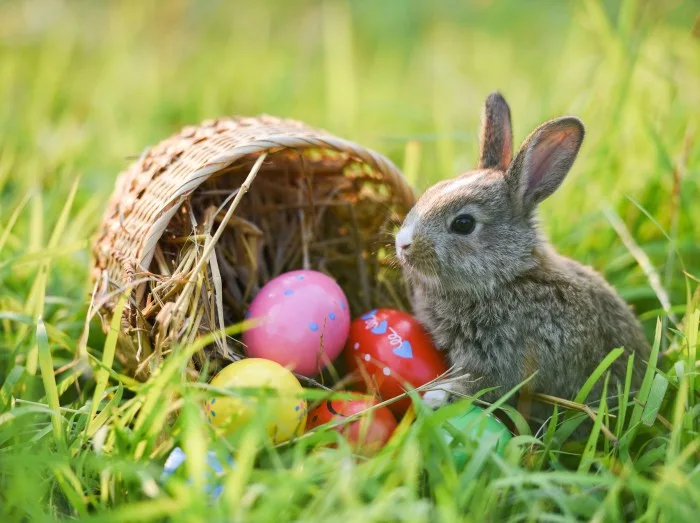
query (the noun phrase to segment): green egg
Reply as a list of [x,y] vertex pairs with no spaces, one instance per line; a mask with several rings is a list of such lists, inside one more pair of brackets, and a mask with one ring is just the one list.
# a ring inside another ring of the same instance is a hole
[[501,454],[512,436],[506,426],[495,417],[486,413],[480,408],[472,406],[465,412],[448,419],[444,422],[442,430],[445,440],[451,448],[458,468],[462,468],[467,460],[467,450],[459,439],[452,436],[456,432],[463,434],[471,441],[478,443],[482,442],[486,439],[497,441],[496,446],[497,453]]

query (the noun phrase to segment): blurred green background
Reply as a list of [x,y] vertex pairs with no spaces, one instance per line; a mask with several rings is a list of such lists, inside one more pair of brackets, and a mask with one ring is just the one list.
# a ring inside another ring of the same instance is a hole
[[[614,428],[620,447],[594,433],[584,450],[573,448],[553,422],[539,440],[525,435],[509,459],[494,458],[483,443],[460,474],[443,465],[440,449],[445,446],[427,414],[408,431],[398,450],[356,465],[347,453],[305,453],[304,442],[279,452],[295,456],[292,465],[253,468],[255,441],[236,452],[242,466],[229,475],[221,520],[289,519],[358,521],[456,521],[469,511],[475,520],[691,520],[698,507],[697,380],[687,379],[696,357],[700,263],[700,6],[697,0],[460,1],[359,0],[171,1],[0,0],[0,521],[42,521],[91,515],[94,521],[159,520],[170,516],[189,521],[217,520],[198,485],[183,481],[163,492],[156,485],[165,455],[177,444],[203,458],[187,460],[188,473],[200,472],[208,439],[200,415],[203,389],[184,386],[177,373],[137,386],[99,366],[103,358],[109,368],[117,338],[105,340],[94,321],[88,340],[81,339],[92,286],[88,274],[91,242],[117,175],[148,146],[204,118],[265,113],[300,119],[389,155],[418,190],[476,165],[480,106],[491,90],[501,90],[511,105],[517,145],[538,123],[565,114],[579,115],[588,126],[583,148],[565,184],[542,207],[543,226],[561,251],[596,267],[639,312],[650,338],[668,292],[667,310],[679,320],[694,311],[680,331],[668,321],[661,348],[680,349],[656,370],[650,364],[646,391],[640,395],[646,421],[640,432],[641,403],[635,404],[633,416],[619,415]],[[101,454],[102,443],[86,443],[90,427],[99,428],[111,451]],[[166,423],[175,409],[184,413],[175,424]]]
[[[436,1],[366,0],[105,2],[48,0],[0,2],[0,225],[8,234],[1,260],[16,260],[0,269],[6,292],[2,298],[5,308],[22,310],[35,269],[30,256],[47,248],[52,227],[75,179],[80,178],[77,197],[67,228],[51,247],[60,250],[48,281],[50,294],[72,312],[82,309],[87,293],[88,245],[118,172],[146,147],[177,131],[181,126],[224,115],[265,113],[297,118],[390,155],[419,190],[475,165],[481,102],[490,91],[501,90],[511,105],[517,144],[540,122],[566,113],[580,116],[588,127],[581,155],[564,186],[543,207],[544,226],[560,250],[600,269],[641,312],[658,309],[660,302],[602,211],[608,206],[621,215],[632,236],[650,257],[677,304],[685,304],[685,283],[676,251],[695,275],[700,265],[698,116],[700,112],[700,41],[697,28],[698,2],[686,1]],[[15,212],[18,217],[11,230],[6,225]]]

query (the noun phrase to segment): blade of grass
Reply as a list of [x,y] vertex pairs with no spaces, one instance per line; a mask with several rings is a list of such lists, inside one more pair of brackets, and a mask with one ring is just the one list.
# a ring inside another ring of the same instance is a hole
[[[687,348],[687,353],[686,360],[688,369],[697,368],[697,360],[698,339],[700,328],[700,308],[693,310],[686,318],[685,325],[685,336]],[[697,394],[696,387],[699,380],[695,377],[689,380],[688,395],[689,408],[692,408],[695,404]]]
[[[586,381],[577,394],[573,402],[579,404],[584,404],[590,393],[597,382],[616,360],[624,353],[624,349],[620,348],[611,351],[600,363]],[[584,422],[586,418],[582,416],[577,416],[577,411],[571,410],[564,415],[562,425],[556,430],[556,436],[559,441],[563,441],[569,438],[580,425]],[[606,435],[614,437],[605,427]]]
[[[218,328],[217,333],[221,332],[225,327],[224,312],[222,279],[218,264],[216,249],[214,249],[210,256],[210,268],[212,276],[211,280],[214,286],[216,310],[218,323]],[[217,336],[217,344],[222,353],[225,353],[225,339],[222,339]]]
[[[687,392],[689,388],[689,380],[687,374],[684,374],[682,379],[675,399],[673,411],[673,422],[670,439],[670,443],[667,446],[667,462],[671,462],[680,454],[682,442],[684,426],[688,426],[684,422],[686,411],[686,402]],[[692,430],[687,430],[688,434],[692,434]],[[688,424],[693,424],[691,420]]]
[[657,414],[658,414],[664,399],[665,394],[668,387],[668,381],[662,374],[656,374],[653,381],[650,392],[642,413],[641,420],[642,424],[648,426],[652,426],[656,420]]
[[90,438],[105,424],[112,415],[121,401],[124,389],[123,385],[121,383],[117,385],[117,389],[113,396],[98,415],[89,422],[86,432],[87,432],[87,437]]
[[258,435],[256,431],[252,430],[246,433],[235,456],[236,467],[228,476],[224,484],[224,491],[226,495],[223,501],[230,515],[241,515],[241,499],[245,491],[245,486],[248,482],[253,469],[259,446]]
[[1,388],[0,389],[0,411],[4,411],[10,404],[13,391],[15,387],[24,375],[25,371],[24,367],[20,365],[14,365],[5,379]]
[[603,386],[603,391],[601,395],[601,399],[596,418],[585,448],[578,468],[578,473],[588,473],[592,464],[595,459],[595,454],[604,416],[607,409],[607,392],[610,374],[607,372]]
[[628,427],[632,429],[640,422],[644,407],[648,398],[654,378],[656,372],[658,356],[661,343],[662,329],[662,324],[660,320],[657,320],[656,331],[654,340],[646,370],[637,398],[641,403],[634,406]]
[[627,364],[624,387],[622,396],[618,402],[618,410],[615,431],[616,437],[619,439],[625,426],[625,422],[630,398],[631,383],[632,383],[634,369],[635,353],[631,353],[628,359]]
[[37,323],[36,335],[38,347],[38,356],[42,379],[44,385],[48,406],[59,415],[51,416],[55,438],[60,445],[64,445],[63,419],[60,413],[60,406],[58,392],[54,372],[53,362],[49,345],[48,338],[43,320],[40,316]]
[[122,384],[125,388],[133,392],[138,392],[143,389],[144,385],[143,383],[128,376],[119,373],[112,368],[105,365],[103,361],[88,353],[88,358],[93,366],[105,371],[109,374],[109,377],[118,383]]
[[[95,382],[96,382],[89,418],[88,427],[92,427],[95,421],[101,400],[105,392],[109,376],[109,373],[104,369],[112,367],[119,335],[121,328],[121,322],[124,309],[129,297],[128,294],[123,294],[116,305],[110,325],[110,329],[104,344],[102,360],[103,368],[99,368],[96,373]],[[89,430],[84,432],[83,437],[83,444],[88,438]]]
[[558,405],[554,405],[553,412],[551,418],[549,419],[547,429],[543,438],[544,445],[540,457],[537,461],[536,470],[542,470],[542,469],[546,463],[554,443],[554,436],[556,431],[559,414]]
[[34,191],[29,191],[16,206],[14,210],[10,216],[2,234],[0,237],[0,253],[2,253],[6,243],[9,237],[11,232],[15,225],[22,211],[26,206]]
[[74,181],[70,189],[65,202],[56,222],[48,242],[48,249],[55,249],[59,244],[66,228],[70,214],[80,181],[80,177],[77,177]]
[[579,391],[575,397],[574,402],[581,403],[585,403],[586,399],[597,382],[610,367],[624,352],[624,348],[618,348],[611,351],[601,362],[596,368],[594,372],[589,377]]
[[112,510],[100,512],[82,520],[85,523],[95,522],[96,523],[121,523],[127,521],[168,521],[168,516],[172,516],[177,520],[177,514],[181,515],[183,510],[187,507],[188,498],[168,497],[163,497],[153,500],[132,502],[123,504]]
[[182,428],[183,440],[183,449],[187,457],[185,464],[187,475],[193,482],[196,492],[204,492],[206,455],[207,453],[207,436],[203,429],[205,426],[202,419],[202,409],[188,398],[185,402],[180,418]]
[[8,260],[0,264],[0,271],[6,270],[10,268],[16,269],[20,267],[41,263],[45,264],[55,258],[59,258],[68,254],[78,251],[86,249],[88,245],[87,240],[79,240],[68,245],[57,247],[43,249],[24,254]]
[[69,502],[78,514],[78,515],[83,516],[87,515],[87,505],[80,481],[68,465],[60,465],[54,468],[54,474],[57,482]]
[[[78,246],[74,245],[61,248],[57,247],[66,225],[68,215],[72,206],[77,188],[77,180],[73,186],[63,207],[46,249],[39,252],[43,231],[42,215],[43,201],[41,193],[36,194],[33,200],[30,227],[29,247],[28,251],[31,255],[25,255],[27,263],[33,263],[34,259],[41,260],[41,264],[27,299],[25,313],[37,318],[44,315],[46,287],[52,257],[61,255],[67,252],[84,248],[88,243],[84,240],[77,242]],[[36,374],[37,358],[37,352],[33,346],[27,354],[27,372],[32,376]],[[16,345],[20,344],[27,334],[28,328],[21,326],[18,333]],[[0,264],[1,271],[5,264]],[[16,263],[16,259],[11,262]]]
[[0,425],[13,422],[23,416],[31,414],[43,414],[51,417],[55,417],[57,416],[62,417],[61,413],[44,405],[38,405],[33,403],[28,406],[15,407],[1,414],[0,415]]
[[661,283],[661,279],[653,264],[646,253],[636,242],[620,217],[610,206],[605,206],[604,211],[607,218],[630,253],[635,259],[646,276],[650,286],[656,295],[667,316],[673,323],[677,325],[677,319],[671,310],[671,301],[668,293]]

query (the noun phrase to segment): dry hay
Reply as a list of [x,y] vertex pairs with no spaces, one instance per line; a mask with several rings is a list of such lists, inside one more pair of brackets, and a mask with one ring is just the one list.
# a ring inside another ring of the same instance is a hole
[[[383,156],[298,122],[269,117],[214,120],[188,129],[156,146],[120,175],[94,248],[94,274],[106,329],[117,299],[124,290],[132,290],[123,317],[117,355],[127,371],[141,380],[147,378],[171,350],[205,333],[240,322],[257,291],[272,278],[286,271],[302,268],[319,270],[332,275],[346,292],[353,314],[381,306],[405,308],[405,289],[389,255],[390,233],[414,202],[413,193],[395,167]],[[215,343],[194,357],[189,368],[194,378],[205,366],[209,373],[245,354],[238,339],[218,337]]]

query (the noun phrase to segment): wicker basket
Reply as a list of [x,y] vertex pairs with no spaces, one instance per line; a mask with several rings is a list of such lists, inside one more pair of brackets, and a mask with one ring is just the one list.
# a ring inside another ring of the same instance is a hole
[[[310,268],[330,273],[345,290],[354,313],[375,306],[405,306],[405,289],[389,255],[390,232],[414,203],[414,194],[396,167],[384,156],[296,121],[266,117],[219,119],[188,128],[147,151],[118,178],[94,247],[95,303],[99,304],[104,327],[108,327],[118,296],[128,289],[131,294],[123,315],[117,355],[128,373],[145,380],[171,349],[202,334],[241,321],[252,297],[265,282],[280,273],[299,268]],[[193,359],[190,369],[195,376],[206,363],[210,371],[244,354],[239,340],[222,338]]]

